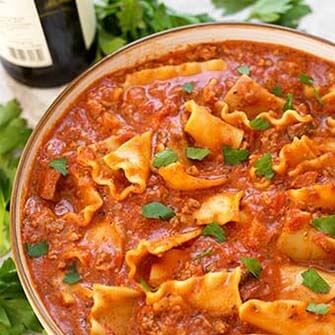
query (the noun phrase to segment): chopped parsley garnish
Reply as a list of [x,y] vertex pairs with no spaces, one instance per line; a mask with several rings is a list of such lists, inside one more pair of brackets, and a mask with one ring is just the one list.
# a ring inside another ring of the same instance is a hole
[[139,281],[139,283],[143,289],[144,291],[149,292],[154,292],[157,290],[151,286],[142,276]]
[[304,73],[302,73],[299,78],[300,82],[304,84],[309,86],[313,86],[314,81],[311,77]]
[[188,82],[184,84],[183,87],[183,91],[190,94],[191,92],[192,94],[194,86],[193,83],[189,82]]
[[35,244],[26,244],[27,252],[30,257],[35,258],[42,256],[47,254],[49,249],[47,241],[42,241]]
[[302,273],[301,274],[301,275],[303,279],[302,285],[303,285],[308,288],[312,291],[316,293],[325,294],[329,293],[330,289],[330,287],[328,283],[323,279],[315,269],[312,268]]
[[189,147],[187,147],[186,150],[186,154],[187,158],[194,160],[198,160],[200,161],[202,160],[210,154],[210,150],[207,148]]
[[314,227],[320,231],[325,233],[333,237],[335,237],[335,215],[331,215],[327,216],[323,216],[312,220],[312,224]]
[[250,70],[249,66],[247,65],[241,65],[241,66],[237,68],[237,72],[242,75],[249,75],[251,71]]
[[223,146],[222,152],[223,150],[224,163],[228,165],[236,165],[241,163],[247,160],[249,156],[249,151],[245,149],[237,149],[227,146]]
[[328,305],[323,303],[317,304],[313,303],[309,303],[307,307],[306,306],[306,311],[312,313],[316,314],[323,315],[327,314],[329,311],[329,307]]
[[153,161],[153,166],[156,168],[164,167],[169,165],[177,161],[178,159],[178,157],[176,153],[171,149],[167,149],[165,150],[160,152],[155,155]]
[[159,202],[150,202],[152,203],[148,203],[142,207],[142,215],[147,218],[155,219],[168,220],[175,216],[175,212],[170,208]]
[[214,238],[215,238],[216,241],[220,243],[224,242],[226,240],[225,233],[224,229],[217,223],[214,222],[209,224],[202,230],[202,235],[205,236],[210,236]]
[[271,180],[275,175],[275,174],[272,168],[272,157],[270,153],[266,153],[260,158],[256,161],[254,166],[256,175],[260,177],[264,177],[269,180]]
[[63,281],[65,283],[70,285],[78,283],[81,279],[80,275],[77,270],[76,267],[75,262],[68,267],[68,268],[64,276]]
[[253,129],[258,130],[264,130],[268,129],[271,125],[269,121],[267,119],[260,117],[258,117],[250,121],[250,125]]
[[281,86],[277,85],[272,88],[272,93],[277,96],[280,97],[283,95],[283,90]]
[[67,176],[68,172],[67,165],[67,159],[65,158],[59,158],[61,159],[56,159],[49,162],[49,166],[54,169],[58,171],[61,175],[66,176]]
[[211,256],[213,253],[213,251],[211,247],[209,247],[209,248],[203,251],[202,251],[193,257],[193,260],[198,260],[208,256]]
[[294,109],[293,104],[293,95],[292,93],[288,93],[287,96],[287,97],[283,110],[284,108],[284,111],[290,110]]
[[255,278],[259,278],[262,271],[262,267],[260,263],[256,258],[250,257],[241,257],[241,261],[244,265],[250,274],[251,273]]

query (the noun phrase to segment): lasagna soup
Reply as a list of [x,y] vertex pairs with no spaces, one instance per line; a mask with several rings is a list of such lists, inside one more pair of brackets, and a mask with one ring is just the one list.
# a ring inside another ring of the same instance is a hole
[[238,41],[192,46],[159,59],[100,78],[76,99],[45,137],[32,166],[23,212],[22,237],[32,279],[48,312],[66,335],[210,335],[228,334],[332,335],[335,331],[335,65],[305,53],[275,45]]

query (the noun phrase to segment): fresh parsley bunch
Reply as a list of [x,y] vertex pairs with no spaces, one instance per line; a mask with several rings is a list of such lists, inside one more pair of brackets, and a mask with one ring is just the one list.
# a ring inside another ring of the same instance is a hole
[[21,117],[21,109],[19,104],[16,100],[12,100],[4,105],[0,105],[0,256],[1,256],[8,252],[10,247],[9,238],[9,204],[11,193],[13,180],[21,151],[30,135],[31,131],[27,126],[26,120]]
[[295,28],[299,25],[299,20],[311,12],[311,7],[305,3],[305,0],[212,0],[213,4],[218,8],[224,9],[224,13],[228,15],[230,14],[234,14],[247,8],[250,8],[250,14],[247,20],[255,19],[264,22]]
[[157,0],[104,0],[96,6],[96,11],[99,27],[99,47],[97,59],[116,50],[130,42],[142,37],[171,28],[191,24],[212,21],[214,20],[206,14],[198,15],[191,15],[179,13],[168,7],[164,4]]

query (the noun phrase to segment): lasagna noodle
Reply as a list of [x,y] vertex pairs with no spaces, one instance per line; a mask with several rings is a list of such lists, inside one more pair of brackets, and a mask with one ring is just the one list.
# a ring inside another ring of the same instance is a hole
[[129,250],[126,254],[126,264],[128,265],[129,269],[128,277],[134,279],[138,272],[138,268],[145,258],[151,255],[158,256],[191,240],[197,237],[201,234],[201,229],[195,229],[190,231],[174,235],[153,240],[141,240],[135,249]]
[[166,299],[173,303],[180,304],[184,304],[198,310],[203,310],[212,315],[218,316],[231,314],[236,312],[241,303],[238,285],[241,277],[241,272],[240,268],[236,268],[231,272],[225,271],[209,273],[203,276],[193,277],[183,281],[177,281],[173,280],[163,283],[156,292],[146,292],[146,303],[152,305],[157,310],[166,307]]
[[197,145],[209,148],[215,151],[221,149],[222,145],[227,145],[236,148],[240,147],[244,134],[243,130],[237,128],[225,122],[219,118],[211,114],[207,109],[208,108],[198,105],[195,101],[191,100],[185,103],[185,109],[191,113],[189,118],[184,128],[185,132],[192,136]]
[[93,298],[94,304],[89,315],[89,321],[91,325],[90,335],[107,335],[111,334],[118,335],[127,335],[127,325],[132,315],[135,304],[137,300],[141,295],[141,293],[131,288],[123,287],[106,286],[98,284],[93,284]]
[[163,81],[174,78],[179,77],[185,77],[195,75],[202,72],[215,71],[223,71],[226,67],[226,63],[221,59],[214,59],[209,61],[201,62],[191,62],[185,63],[178,65],[171,65],[163,66],[155,68],[147,69],[135,72],[126,76],[126,80],[124,84],[125,88],[136,85],[146,85],[154,82],[155,81]]
[[305,187],[298,189],[292,189],[287,191],[288,197],[296,206],[302,209],[310,208],[310,207],[326,209],[335,209],[335,186],[332,182],[332,184],[317,184],[310,186]]
[[168,187],[177,190],[186,191],[190,191],[209,188],[221,185],[225,183],[227,179],[226,177],[210,178],[212,179],[196,177],[191,175],[186,172],[186,167],[181,164],[180,162],[176,162],[164,167],[159,168],[158,173],[164,180]]
[[335,309],[332,305],[328,314],[321,317],[312,313],[307,312],[306,310],[308,303],[294,300],[279,300],[271,302],[266,302],[259,300],[250,300],[241,305],[239,312],[240,317],[242,321],[247,322],[259,328],[272,334],[285,335],[307,335],[333,335],[335,332]]
[[335,114],[335,88],[333,88],[330,92],[323,96],[321,100],[322,100],[323,108],[325,113]]
[[203,202],[201,206],[194,214],[194,218],[197,224],[202,225],[207,224],[212,222],[216,222],[221,225],[223,225],[231,221],[239,222],[240,216],[240,212],[239,208],[241,199],[243,195],[243,192],[223,192],[210,197]]
[[270,110],[276,112],[282,112],[285,102],[284,100],[272,94],[263,87],[246,75],[242,75],[232,88],[228,92],[223,100],[228,104],[230,111],[244,111],[247,115],[251,119],[255,118],[258,114],[267,112]]
[[319,151],[315,143],[311,139],[304,135],[300,139],[295,137],[291,143],[284,145],[279,154],[279,162],[273,166],[273,169],[276,173],[281,174],[285,173],[289,169],[293,169],[303,161],[313,159],[317,157],[319,153]]

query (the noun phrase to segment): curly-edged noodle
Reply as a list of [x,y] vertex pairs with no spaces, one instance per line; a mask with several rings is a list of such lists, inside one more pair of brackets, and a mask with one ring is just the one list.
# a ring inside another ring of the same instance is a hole
[[247,114],[248,118],[253,119],[261,113],[271,111],[278,112],[282,112],[285,102],[284,100],[272,94],[267,90],[252,79],[246,75],[242,75],[239,79],[235,84],[228,92],[223,100],[228,104],[230,111],[243,111]]
[[215,150],[220,150],[223,144],[236,148],[240,147],[244,134],[243,130],[237,128],[225,122],[219,118],[211,114],[206,107],[198,105],[195,101],[191,100],[185,103],[185,109],[191,113],[189,118],[184,128],[185,132],[192,136],[197,145]]
[[226,67],[226,63],[221,59],[214,59],[209,61],[201,62],[191,62],[185,63],[178,65],[168,65],[155,68],[147,69],[138,71],[127,75],[124,85],[125,88],[136,85],[146,85],[158,80],[163,81],[177,77],[185,77],[195,75],[199,73],[211,71],[223,71]]
[[116,335],[127,335],[127,326],[130,319],[131,318],[136,300],[141,296],[140,292],[130,288],[124,287],[105,286],[98,284],[93,284],[93,298],[94,304],[89,315],[89,321],[91,325],[90,335],[107,335],[111,334]]
[[325,113],[335,114],[335,88],[333,88],[330,92],[323,96],[321,99],[323,105],[323,109]]
[[239,284],[241,276],[241,272],[240,268],[236,268],[231,272],[226,271],[216,272],[212,272],[202,276],[195,276],[183,281],[170,280],[162,284],[156,292],[146,292],[146,304],[153,304],[156,310],[163,309],[170,305],[175,303],[181,305],[190,306],[197,310],[203,310],[212,315],[216,316],[227,315],[236,313],[241,303],[239,291]]
[[[78,148],[78,161],[85,166],[89,166],[92,170],[91,174],[94,181],[99,185],[103,185],[108,187],[111,194],[116,200],[122,200],[127,197],[130,193],[141,193],[145,190],[150,171],[151,147],[151,140],[152,132],[148,131],[140,135],[137,135],[125,142],[122,136],[113,136],[101,142],[85,147]],[[117,190],[114,180],[119,170],[123,170],[126,177],[131,185],[127,186],[121,190]]]
[[335,334],[335,307],[331,306],[329,313],[321,317],[306,311],[308,303],[295,300],[279,300],[271,302],[266,302],[259,300],[250,300],[241,305],[239,312],[240,318],[242,321],[247,322],[259,328],[272,334],[285,335],[331,335]]
[[168,237],[163,237],[158,239],[152,240],[141,240],[135,249],[132,249],[127,252],[125,257],[126,263],[129,267],[129,271],[128,278],[136,278],[138,271],[139,266],[147,256],[151,255],[155,255],[157,256],[166,252],[180,245],[197,237],[201,234],[201,229],[195,229],[190,231],[183,233],[176,234]]
[[278,295],[278,299],[294,299],[302,301],[308,302],[312,301],[316,303],[328,303],[332,301],[335,297],[335,274],[318,270],[319,275],[329,284],[331,288],[328,294],[319,294],[314,292],[308,288],[302,285],[303,279],[301,275],[304,272],[308,270],[308,268],[303,266],[291,265],[288,264],[280,267],[280,278],[281,282],[280,289]]
[[304,209],[312,207],[316,208],[329,209],[335,209],[335,184],[331,183],[332,184],[317,184],[310,186],[305,187],[298,189],[292,189],[287,191],[288,197],[297,207]]
[[[308,123],[313,121],[312,115],[300,115],[297,111],[293,110],[286,110],[280,117],[276,117],[277,114],[271,111],[261,113],[257,115],[257,118],[261,118],[267,120],[273,126],[279,129],[287,127],[291,124],[298,123]],[[250,121],[246,113],[242,111],[238,111],[228,112],[228,108],[224,104],[226,103],[221,103],[222,108],[221,113],[221,118],[226,122],[232,125],[237,127],[243,125],[249,129],[253,129],[250,124]]]
[[243,191],[239,192],[223,192],[210,197],[204,201],[199,209],[195,212],[193,216],[197,224],[202,225],[207,224],[213,222],[223,225],[228,222],[232,221],[239,222],[240,218],[240,201],[243,195]]
[[291,143],[284,145],[280,151],[279,156],[279,162],[273,166],[273,169],[276,173],[281,174],[285,173],[288,169],[292,169],[294,168],[303,161],[316,158],[319,153],[317,146],[314,141],[304,135],[300,138],[295,137]]
[[227,179],[226,177],[212,178],[213,179],[205,178],[195,177],[191,175],[186,172],[186,168],[180,162],[176,162],[169,165],[165,167],[159,168],[158,173],[164,180],[169,188],[184,191],[191,191],[193,190],[210,188],[212,187],[221,185],[225,183]]
[[333,135],[335,135],[335,119],[332,117],[327,117],[326,120],[326,125],[329,132]]

